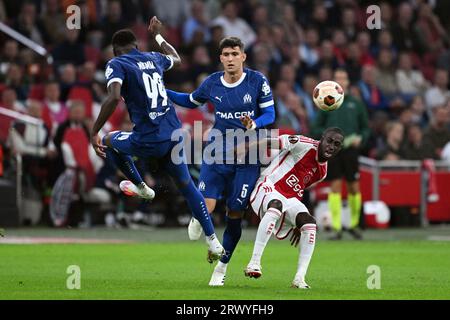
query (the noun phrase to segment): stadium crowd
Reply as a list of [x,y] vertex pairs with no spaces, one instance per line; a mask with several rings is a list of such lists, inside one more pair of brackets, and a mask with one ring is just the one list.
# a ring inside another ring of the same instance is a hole
[[[78,183],[83,213],[87,206],[108,214],[97,221],[113,225],[118,221],[145,221],[151,224],[186,224],[189,218],[181,215],[184,203],[166,177],[153,175],[151,165],[141,163],[148,185],[155,188],[158,196],[151,205],[134,201],[121,196],[117,186],[120,178],[114,169],[93,154],[89,141],[89,131],[106,95],[105,65],[113,56],[110,44],[113,33],[122,28],[131,28],[138,37],[142,51],[159,50],[155,41],[148,36],[147,23],[154,14],[165,24],[164,38],[178,50],[182,59],[182,66],[165,74],[166,88],[191,93],[208,74],[220,69],[218,45],[223,36],[238,36],[245,42],[248,66],[268,76],[274,94],[277,115],[274,127],[285,133],[313,135],[318,110],[313,104],[311,93],[317,82],[332,79],[336,68],[347,70],[350,82],[349,94],[361,100],[367,109],[370,133],[367,143],[360,150],[361,154],[381,160],[422,159],[450,159],[450,37],[450,23],[446,15],[450,10],[449,1],[383,1],[378,3],[381,10],[381,30],[368,29],[366,7],[372,3],[366,1],[346,0],[329,1],[249,0],[236,1],[200,0],[0,0],[0,21],[46,48],[53,58],[52,63],[3,33],[0,37],[0,108],[18,112],[17,119],[0,113],[0,140],[2,159],[2,175],[13,179],[16,168],[16,154],[23,157],[23,179],[26,190],[34,190],[43,206],[41,223],[54,223],[58,220],[48,212],[51,198],[64,202],[64,194],[55,194],[55,183],[60,189],[68,180],[59,179],[68,167],[83,173],[82,183]],[[204,130],[214,122],[214,113],[210,106],[206,105],[196,110],[176,108],[180,119],[186,128],[192,128],[195,121],[202,121]],[[132,130],[125,106],[121,103],[108,123],[107,130]],[[72,12],[66,14],[66,8],[74,3],[81,9],[80,29],[68,29],[66,23]],[[35,126],[20,115],[44,120],[41,125]],[[193,178],[198,176],[198,167],[191,165]],[[90,223],[81,215],[76,222]]]

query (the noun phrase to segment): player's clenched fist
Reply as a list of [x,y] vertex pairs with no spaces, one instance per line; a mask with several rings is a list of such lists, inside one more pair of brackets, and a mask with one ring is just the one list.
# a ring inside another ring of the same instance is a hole
[[240,118],[241,123],[247,128],[245,129],[255,129],[256,127],[256,125],[249,115],[245,115]]
[[149,33],[150,32],[154,35],[161,33],[163,26],[160,20],[155,16],[153,16],[150,21],[148,29]]

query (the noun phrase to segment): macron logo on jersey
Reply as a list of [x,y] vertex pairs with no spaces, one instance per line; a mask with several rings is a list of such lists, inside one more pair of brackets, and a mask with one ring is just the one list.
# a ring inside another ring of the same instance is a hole
[[251,117],[254,116],[254,111],[251,111],[235,112],[234,113],[230,112],[226,113],[218,111],[217,110],[216,115],[222,119],[238,119],[242,117],[243,116],[247,115]]
[[155,69],[155,67],[152,61],[148,61],[144,62],[138,62],[137,65],[141,71],[142,70]]

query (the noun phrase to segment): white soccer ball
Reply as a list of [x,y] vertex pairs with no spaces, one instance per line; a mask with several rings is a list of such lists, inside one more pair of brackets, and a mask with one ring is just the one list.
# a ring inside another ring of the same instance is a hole
[[316,106],[320,109],[324,111],[332,111],[337,109],[341,106],[344,99],[344,91],[340,85],[336,82],[332,81],[323,81],[316,86],[313,91],[313,100]]

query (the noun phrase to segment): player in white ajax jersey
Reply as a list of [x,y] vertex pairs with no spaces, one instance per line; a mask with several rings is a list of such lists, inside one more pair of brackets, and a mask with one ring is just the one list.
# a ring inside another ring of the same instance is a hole
[[305,276],[315,247],[316,226],[315,219],[310,214],[305,205],[301,202],[304,190],[325,178],[327,171],[327,161],[335,156],[341,149],[344,137],[342,130],[334,127],[326,130],[320,141],[297,135],[281,135],[278,142],[269,139],[269,146],[278,145],[280,152],[272,161],[270,165],[263,171],[250,198],[250,204],[253,210],[261,219],[257,232],[252,258],[244,272],[247,277],[259,278],[262,274],[261,259],[264,249],[273,233],[277,239],[285,239],[292,231],[291,244],[297,246],[300,242],[300,253],[297,272],[291,286],[298,288],[309,288],[305,281]]

